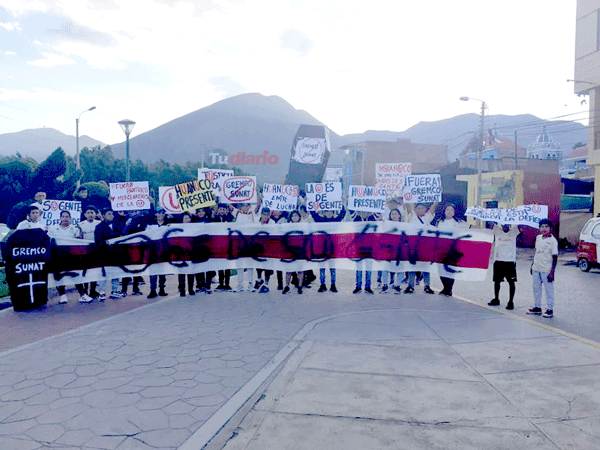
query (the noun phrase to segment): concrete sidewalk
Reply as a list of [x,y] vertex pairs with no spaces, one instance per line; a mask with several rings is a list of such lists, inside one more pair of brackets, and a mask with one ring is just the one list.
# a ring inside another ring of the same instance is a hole
[[399,310],[363,312],[342,315],[317,324],[301,341],[280,372],[249,410],[242,410],[209,447],[230,450],[295,449],[461,449],[591,449],[600,447],[600,348],[557,333],[511,314],[500,314],[475,307],[467,311],[437,310]]
[[[338,284],[346,292],[318,294],[314,288],[301,295],[226,293],[169,298],[122,313],[112,304],[94,306],[99,310],[84,327],[73,317],[92,313],[94,305],[78,305],[54,314],[2,312],[20,318],[23,334],[57,321],[53,332],[40,333],[35,342],[0,353],[0,449],[182,449],[294,449],[339,448],[474,449],[503,448],[594,449],[600,441],[600,351],[598,344],[551,329],[552,320],[540,323],[517,314],[438,295],[386,295],[348,294],[354,273],[338,273]],[[101,319],[110,307],[116,315]],[[56,334],[63,326],[72,330]]]

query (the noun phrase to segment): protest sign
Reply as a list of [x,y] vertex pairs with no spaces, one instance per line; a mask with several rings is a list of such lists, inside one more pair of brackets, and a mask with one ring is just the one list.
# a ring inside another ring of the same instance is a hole
[[60,223],[60,213],[64,210],[69,211],[71,215],[71,224],[76,225],[79,223],[81,214],[81,202],[77,201],[57,200],[44,200],[42,204],[42,215],[41,222],[44,227],[56,225]]
[[287,211],[294,211],[297,207],[299,192],[298,186],[292,185],[271,184],[265,183],[263,190],[263,194],[262,207],[267,207],[272,210]]
[[176,184],[174,188],[176,192],[179,204],[182,211],[195,212],[195,210],[207,207],[216,206],[216,201],[213,192],[211,182],[207,180],[195,180],[185,183]]
[[306,187],[307,211],[333,210],[342,210],[342,184],[339,182],[325,182],[323,183],[306,183]]
[[465,215],[484,221],[495,222],[499,224],[520,225],[524,225],[539,229],[539,220],[548,218],[548,205],[523,205],[512,208],[483,208],[475,206],[467,208]]
[[113,211],[143,210],[151,208],[148,181],[142,181],[139,182],[110,183],[110,198]]
[[402,191],[405,183],[405,176],[412,174],[412,163],[375,163],[375,185],[376,187],[385,189],[389,191]]
[[214,196],[219,198],[221,191],[222,179],[234,176],[234,170],[207,169],[209,168],[198,168],[198,180],[209,180],[212,184]]
[[356,211],[372,212],[377,213],[383,213],[386,205],[386,197],[387,193],[385,189],[376,188],[376,187],[356,185],[351,185],[349,188],[348,209]]
[[171,214],[180,214],[183,212],[180,206],[174,186],[160,186],[159,189],[159,205],[164,209],[166,213]]
[[300,163],[309,164],[320,164],[322,160],[326,147],[326,140],[322,138],[306,137],[297,140],[295,145],[294,160]]
[[[109,240],[103,248],[76,239],[58,238],[51,255],[52,269],[48,281],[50,286],[63,285],[130,276],[133,270],[139,276],[193,273],[240,268],[259,268],[286,272],[326,268],[352,270],[425,271],[460,280],[485,280],[490,260],[493,235],[468,229],[449,230],[442,233],[419,225],[396,222],[343,223],[296,223],[274,224],[268,227],[256,224],[218,223],[192,223],[184,227],[172,224]],[[174,255],[184,263],[173,263]]]
[[235,176],[222,179],[222,193],[219,200],[223,203],[257,203],[257,185],[255,176]]
[[405,183],[403,191],[403,199],[404,203],[423,203],[442,202],[442,189],[441,178],[439,174],[426,174],[424,175],[407,175],[405,178]]

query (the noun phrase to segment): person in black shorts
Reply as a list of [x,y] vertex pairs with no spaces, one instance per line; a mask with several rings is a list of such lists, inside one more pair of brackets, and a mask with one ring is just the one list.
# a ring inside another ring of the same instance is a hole
[[514,298],[516,289],[515,284],[517,280],[516,267],[516,241],[517,237],[520,232],[517,226],[501,225],[496,224],[493,229],[495,240],[493,274],[494,287],[495,297],[487,304],[491,306],[496,306],[500,305],[499,295],[501,282],[506,279],[509,285],[509,301],[505,309],[511,310],[514,309]]

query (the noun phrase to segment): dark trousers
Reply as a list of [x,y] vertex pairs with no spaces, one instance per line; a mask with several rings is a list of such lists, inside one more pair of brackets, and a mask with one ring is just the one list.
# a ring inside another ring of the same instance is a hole
[[[132,278],[130,277],[126,277],[122,279],[122,292],[126,292],[130,283],[132,282]],[[139,291],[139,278],[141,277],[133,277],[133,291]]]
[[159,288],[164,291],[166,282],[166,276],[164,275],[151,275],[150,278],[150,290],[155,292],[157,288],[157,284],[158,284]]
[[193,295],[194,293],[194,282],[195,276],[192,274],[185,275],[183,274],[179,274],[178,277],[178,288],[181,294],[186,292],[186,279],[187,277],[188,289],[190,294]]
[[445,277],[440,277],[441,283],[442,281],[443,288],[442,292],[446,293],[447,294],[452,294],[453,285],[455,281],[454,279]]
[[229,287],[230,285],[230,281],[231,271],[229,270],[219,270],[218,273],[218,280],[219,286],[225,287]]

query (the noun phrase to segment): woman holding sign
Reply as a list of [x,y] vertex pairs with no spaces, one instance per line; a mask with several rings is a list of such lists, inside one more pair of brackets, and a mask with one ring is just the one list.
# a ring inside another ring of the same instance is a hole
[[[466,228],[466,222],[458,220],[455,217],[456,207],[452,204],[448,204],[444,209],[444,216],[438,221],[437,226],[438,230],[443,231],[453,231],[462,228]],[[439,276],[443,286],[443,290],[438,294],[443,295],[448,297],[452,297],[452,291],[455,279],[451,278]]]

